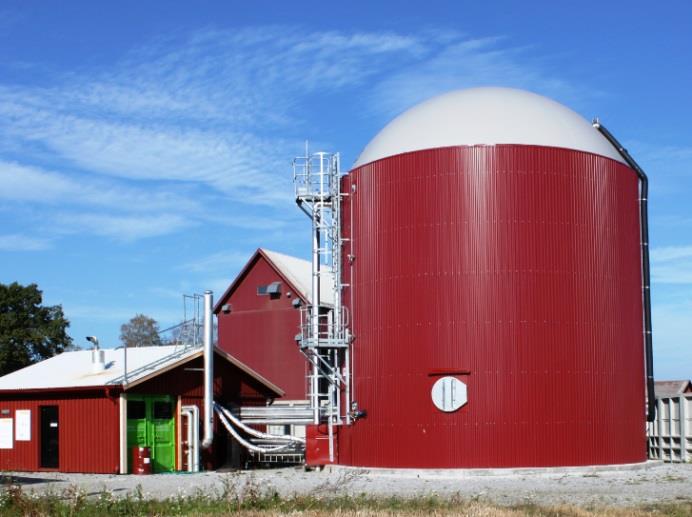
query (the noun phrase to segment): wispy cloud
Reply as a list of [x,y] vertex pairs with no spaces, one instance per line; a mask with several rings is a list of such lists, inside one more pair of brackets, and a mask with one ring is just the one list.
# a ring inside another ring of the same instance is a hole
[[232,250],[230,251],[222,251],[211,254],[189,263],[184,264],[181,268],[192,272],[203,272],[207,274],[217,272],[234,272],[240,267],[246,263],[251,256],[252,250],[245,252]]
[[560,98],[575,96],[576,92],[573,86],[555,76],[548,73],[538,64],[529,61],[527,48],[512,47],[502,37],[493,37],[474,39],[453,38],[444,40],[443,44],[432,46],[426,59],[413,62],[403,67],[378,83],[374,89],[373,102],[374,108],[390,117],[399,113],[405,109],[432,96],[454,89],[477,86],[499,85],[525,88]]
[[653,249],[651,253],[652,267],[652,278],[655,283],[668,284],[692,284],[692,246],[689,245],[685,246],[672,246]]
[[654,372],[657,378],[678,378],[686,365],[688,371],[682,375],[692,376],[692,323],[692,298],[676,303],[667,303],[655,304],[652,311],[653,319],[653,334],[655,358],[654,365]]
[[0,251],[8,251],[12,252],[17,251],[38,251],[47,249],[50,247],[51,243],[50,239],[43,239],[17,234],[6,234],[4,235],[0,235]]
[[[140,304],[129,304],[125,307],[118,307],[95,304],[90,305],[80,304],[65,303],[64,308],[66,312],[72,318],[78,318],[97,322],[104,321],[119,325],[126,322],[135,315],[140,313],[153,316],[159,323],[174,323],[181,320],[182,310],[168,309],[155,306],[148,302],[144,302]],[[118,346],[114,343],[105,343],[105,347]]]
[[110,237],[124,241],[133,241],[144,238],[160,236],[170,234],[189,227],[193,224],[190,220],[182,216],[173,214],[151,215],[144,218],[136,215],[129,216],[87,213],[56,214],[56,223],[62,228],[65,233],[88,233],[100,236]]
[[151,185],[147,188],[128,185],[87,174],[69,174],[50,171],[38,167],[0,160],[0,200],[56,204],[82,205],[123,209],[130,211],[157,211],[174,209],[187,212],[197,212],[201,210],[200,204],[190,195],[185,195],[170,188],[161,188]]
[[653,249],[651,253],[651,258],[656,262],[662,263],[663,262],[668,262],[681,259],[692,259],[692,245],[688,246],[672,246]]
[[[537,87],[541,91],[568,88],[565,84],[541,71],[540,65],[526,65],[526,49],[514,48],[502,38],[471,39],[453,31],[410,33],[383,32],[307,31],[300,27],[266,26],[232,30],[200,30],[183,37],[162,38],[130,51],[117,62],[84,71],[73,71],[54,76],[50,84],[35,85],[0,83],[0,175],[8,182],[0,197],[8,203],[19,200],[48,205],[66,204],[51,215],[68,229],[127,241],[177,232],[196,224],[218,224],[274,232],[300,218],[291,206],[292,195],[288,161],[316,121],[318,134],[331,126],[329,110],[313,110],[327,99],[350,98],[358,112],[393,113],[441,90],[491,82]],[[158,212],[144,224],[135,213]],[[212,207],[224,206],[224,217],[214,216]]]

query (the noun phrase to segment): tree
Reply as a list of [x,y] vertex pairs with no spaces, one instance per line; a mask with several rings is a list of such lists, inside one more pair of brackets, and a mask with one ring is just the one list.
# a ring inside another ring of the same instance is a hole
[[[167,345],[188,346],[194,346],[192,345],[202,346],[203,342],[203,324],[201,320],[189,319],[180,323],[161,332],[163,344]],[[212,341],[215,346],[218,342],[218,322],[214,317],[212,320]]]
[[130,347],[159,346],[163,344],[159,334],[159,325],[154,319],[142,314],[137,314],[126,323],[121,326],[120,340],[125,346]]
[[42,292],[35,283],[25,286],[15,282],[9,284],[0,284],[0,375],[6,374],[73,348],[72,339],[66,332],[69,324],[60,305],[50,306],[43,306]]

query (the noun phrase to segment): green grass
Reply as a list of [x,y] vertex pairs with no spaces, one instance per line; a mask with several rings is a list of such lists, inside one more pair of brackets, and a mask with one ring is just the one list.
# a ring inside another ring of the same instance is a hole
[[59,493],[32,494],[15,485],[6,485],[0,494],[0,516],[91,516],[98,517],[121,516],[186,516],[219,515],[264,516],[295,515],[320,517],[329,515],[348,516],[436,515],[443,516],[461,515],[478,516],[569,516],[580,517],[603,515],[612,517],[639,516],[692,516],[692,500],[677,503],[624,508],[607,507],[599,508],[581,508],[573,506],[546,507],[532,504],[504,507],[477,500],[465,500],[455,497],[445,499],[434,496],[411,498],[378,498],[364,495],[331,497],[301,496],[283,498],[274,493],[261,493],[256,486],[248,484],[240,492],[229,481],[218,494],[208,495],[200,492],[191,496],[179,496],[161,500],[148,499],[140,488],[129,494],[117,497],[107,491],[89,496],[74,485]]

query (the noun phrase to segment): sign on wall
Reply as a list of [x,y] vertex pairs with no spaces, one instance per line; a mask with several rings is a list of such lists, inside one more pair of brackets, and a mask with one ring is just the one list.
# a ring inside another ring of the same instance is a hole
[[13,418],[0,418],[0,449],[13,449]]
[[15,410],[15,439],[18,441],[31,441],[31,410],[25,409],[27,410]]

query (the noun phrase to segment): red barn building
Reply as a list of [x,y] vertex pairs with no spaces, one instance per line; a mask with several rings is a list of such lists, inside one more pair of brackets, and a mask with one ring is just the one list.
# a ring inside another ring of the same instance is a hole
[[[218,346],[251,367],[264,377],[283,389],[285,394],[280,403],[306,402],[306,388],[307,362],[296,343],[295,338],[299,331],[300,319],[299,307],[310,303],[311,281],[311,262],[264,249],[258,249],[215,305],[214,311],[218,319]],[[332,285],[328,282],[322,282],[322,299],[327,300],[332,297]]]
[[[137,445],[150,447],[153,472],[192,470],[188,460],[187,426],[200,424],[183,418],[184,408],[198,408],[191,413],[203,416],[203,365],[202,350],[169,346],[127,349],[127,375],[123,368],[123,350],[112,350],[66,352],[0,378],[0,469],[14,471],[36,471],[47,470],[88,473],[131,473],[130,450]],[[214,398],[225,405],[265,405],[267,400],[283,395],[282,390],[227,353],[216,348],[214,380]],[[201,462],[205,468],[214,468],[227,461],[231,450],[226,431],[219,427],[210,451],[202,452]]]

